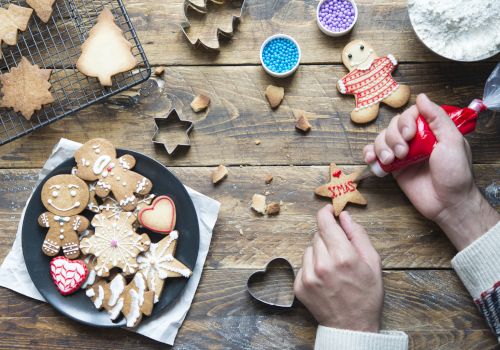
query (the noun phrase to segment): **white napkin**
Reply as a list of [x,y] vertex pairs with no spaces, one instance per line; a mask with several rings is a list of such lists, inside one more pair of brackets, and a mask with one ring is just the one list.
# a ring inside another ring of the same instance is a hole
[[[195,206],[198,218],[200,231],[200,244],[197,262],[187,285],[180,297],[159,315],[152,318],[144,319],[138,327],[130,330],[164,343],[172,345],[190,307],[200,280],[203,268],[209,248],[213,230],[219,211],[220,203],[186,186],[188,192]],[[22,224],[26,208],[25,206],[22,215],[13,246],[0,268],[0,285],[27,296],[41,301],[45,301],[36,288],[30,278],[25,264],[21,245],[22,237]],[[73,153],[82,145],[66,139],[61,139],[55,147],[51,156],[45,164],[39,175],[38,184],[58,165],[67,159],[73,157]]]

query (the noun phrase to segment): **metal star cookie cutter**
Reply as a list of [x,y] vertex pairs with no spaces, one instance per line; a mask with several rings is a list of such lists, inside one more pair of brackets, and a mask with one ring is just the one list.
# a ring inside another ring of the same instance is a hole
[[[266,305],[281,308],[291,308],[293,305],[295,300],[295,296],[293,292],[293,284],[295,277],[295,272],[289,260],[282,257],[277,257],[268,262],[263,269],[255,272],[250,275],[247,281],[247,290],[254,299]],[[276,278],[277,277],[281,280],[286,279],[285,283],[289,283],[290,290],[283,293],[277,289]],[[274,270],[282,274],[278,276],[270,276],[266,281],[266,274],[272,274]],[[266,283],[273,284],[267,288]],[[268,292],[270,288],[273,292]]]
[[[152,138],[153,145],[154,144],[162,145],[170,156],[183,149],[185,150],[190,148],[191,144],[189,136],[194,126],[192,122],[186,120],[182,120],[179,115],[176,109],[172,109],[169,114],[165,117],[161,117],[154,118],[155,126],[155,132]],[[185,130],[186,137],[186,141],[183,143],[179,143],[172,145],[164,141],[159,140],[158,137],[160,133],[160,127],[165,127],[166,128],[174,124],[181,124]]]
[[199,6],[195,4],[188,0],[184,0],[184,13],[186,20],[180,24],[181,29],[183,33],[191,45],[195,48],[201,46],[209,50],[220,51],[220,38],[223,37],[229,38],[233,37],[235,31],[239,23],[244,11],[245,7],[246,0],[240,0],[241,4],[241,10],[239,15],[233,15],[231,27],[231,31],[227,32],[220,28],[221,27],[217,28],[217,46],[212,46],[202,41],[199,37],[195,40],[191,39],[187,32],[191,25],[187,16],[187,13],[190,8],[202,14],[207,14],[208,10],[207,3],[210,1],[215,4],[219,5],[223,5],[227,1],[233,1],[235,0],[204,0],[203,5]]

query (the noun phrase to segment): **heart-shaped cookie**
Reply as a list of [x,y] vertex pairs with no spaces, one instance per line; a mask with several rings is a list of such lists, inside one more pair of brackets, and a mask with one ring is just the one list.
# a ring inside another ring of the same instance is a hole
[[250,276],[247,282],[247,287],[248,291],[253,298],[267,305],[288,308],[292,307],[295,298],[293,290],[295,275],[293,268],[288,260],[284,258],[275,258],[266,265],[265,269],[254,273]]
[[162,195],[156,198],[151,205],[144,208],[138,213],[138,220],[142,226],[154,232],[168,234],[175,228],[176,220],[176,211],[174,202],[170,197]]
[[59,255],[50,261],[50,268],[51,276],[60,293],[63,295],[68,295],[77,291],[85,281],[88,275],[88,270],[86,264],[81,260],[71,260]]

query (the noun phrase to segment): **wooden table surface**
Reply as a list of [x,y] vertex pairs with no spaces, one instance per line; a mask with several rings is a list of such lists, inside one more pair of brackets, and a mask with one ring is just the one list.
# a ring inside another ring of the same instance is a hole
[[[233,40],[224,42],[218,55],[191,48],[177,26],[183,21],[182,1],[125,0],[126,6],[150,61],[155,66],[167,66],[163,80],[153,79],[138,88],[95,105],[0,148],[0,261],[10,252],[23,207],[33,187],[40,169],[61,136],[81,142],[98,137],[108,138],[118,146],[129,148],[153,157],[166,164],[185,184],[223,203],[202,278],[190,311],[178,335],[175,347],[181,349],[309,349],[313,346],[316,324],[307,310],[300,306],[287,310],[273,310],[257,304],[250,299],[245,287],[248,275],[276,256],[288,257],[296,269],[300,267],[302,255],[316,229],[315,212],[328,202],[315,197],[312,190],[327,179],[327,166],[332,160],[350,170],[362,167],[362,147],[372,141],[398,111],[382,107],[377,121],[367,126],[352,125],[349,118],[354,98],[340,95],[335,89],[336,80],[347,73],[339,58],[342,48],[350,39],[361,38],[373,44],[381,56],[392,52],[402,62],[394,75],[397,80],[412,87],[412,103],[418,93],[425,92],[437,102],[465,106],[474,98],[480,97],[485,80],[496,61],[463,64],[446,61],[428,51],[414,35],[407,15],[406,0],[357,0],[361,17],[352,34],[343,38],[329,38],[320,32],[315,22],[316,0],[248,0],[245,14]],[[493,349],[496,342],[449,263],[456,251],[437,227],[418,214],[392,180],[388,178],[365,181],[360,188],[370,204],[365,208],[348,207],[353,216],[366,227],[383,261],[385,289],[384,328],[403,330],[410,335],[410,349]],[[81,325],[62,316],[49,306],[0,288],[0,349],[94,349],[160,349],[164,345],[124,330],[101,330]],[[472,148],[477,182],[491,203],[499,209],[500,141],[500,118],[487,113],[469,139]],[[259,63],[258,52],[266,36],[280,32],[294,36],[303,49],[302,65],[293,78],[277,81],[265,74]],[[195,123],[190,150],[173,158],[151,143],[154,117],[166,115],[173,106]],[[284,202],[284,209],[278,217],[258,217],[249,208],[252,194],[267,192],[269,200]],[[286,96],[282,106],[274,112],[270,109],[264,97],[265,86],[272,83],[285,86]],[[312,132],[305,137],[294,130],[294,108],[311,112]],[[194,114],[188,106],[194,96],[201,93],[211,96],[212,103],[207,113]],[[229,167],[229,178],[216,188],[211,183],[210,172],[220,163]],[[202,18],[195,17],[192,32],[211,33],[208,26],[201,30]],[[273,183],[266,187],[264,179],[269,173],[275,177]]]

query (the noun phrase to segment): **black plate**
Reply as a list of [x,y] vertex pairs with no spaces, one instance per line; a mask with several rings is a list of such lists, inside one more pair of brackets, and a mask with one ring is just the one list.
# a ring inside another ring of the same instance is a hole
[[[44,255],[41,248],[46,234],[46,229],[39,226],[37,222],[39,215],[46,211],[41,201],[41,190],[44,184],[50,177],[60,174],[70,174],[72,169],[76,164],[73,158],[64,162],[54,169],[35,190],[27,208],[23,223],[22,242],[23,253],[29,274],[33,282],[40,293],[53,307],[63,314],[75,320],[88,325],[99,327],[124,327],[127,321],[121,317],[116,323],[110,320],[106,311],[98,311],[82,289],[70,296],[62,296],[58,291],[50,276],[50,262],[52,258]],[[182,184],[166,167],[154,160],[139,153],[126,150],[117,150],[118,155],[131,154],[136,158],[137,164],[133,170],[149,178],[154,184],[152,192],[158,195],[169,195],[175,203],[177,218],[176,228],[180,233],[175,256],[192,270],[196,263],[199,247],[199,230],[197,214],[193,202]],[[154,306],[152,316],[157,315],[178,297],[185,287],[189,279],[185,278],[174,278],[166,280],[164,289],[159,301]],[[153,242],[157,242],[166,236],[144,230],[140,231],[148,233]],[[87,211],[83,213],[91,218],[92,214]]]

